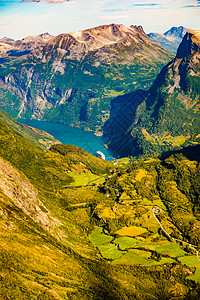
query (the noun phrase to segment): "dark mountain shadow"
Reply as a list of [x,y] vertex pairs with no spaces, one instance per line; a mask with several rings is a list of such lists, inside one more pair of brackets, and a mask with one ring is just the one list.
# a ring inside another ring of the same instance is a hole
[[163,160],[163,159],[167,159],[169,157],[174,154],[174,155],[179,154],[183,154],[186,158],[190,160],[194,160],[198,162],[199,164],[200,160],[200,145],[197,145],[193,146],[189,146],[179,150],[174,151],[170,151],[163,153],[158,157]]
[[141,90],[137,90],[131,93],[116,97],[111,102],[111,106],[110,117],[105,123],[103,129],[103,138],[109,149],[114,155],[123,156],[128,156],[132,152],[134,147],[134,143],[131,136],[130,130],[130,126],[133,124],[138,106],[143,102],[147,94],[147,91]]

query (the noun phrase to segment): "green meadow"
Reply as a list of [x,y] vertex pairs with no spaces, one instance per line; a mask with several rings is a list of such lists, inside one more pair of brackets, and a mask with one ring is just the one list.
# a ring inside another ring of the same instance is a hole
[[192,276],[188,276],[187,279],[191,280],[195,280],[193,281],[200,283],[200,261],[197,260],[197,256],[196,255],[194,256],[184,256],[177,259],[183,264],[187,265],[189,267],[195,267],[195,272]]

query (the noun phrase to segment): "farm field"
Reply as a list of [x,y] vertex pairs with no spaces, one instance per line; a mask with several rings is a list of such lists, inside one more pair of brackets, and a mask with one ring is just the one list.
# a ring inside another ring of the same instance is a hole
[[147,232],[148,231],[144,228],[135,226],[130,226],[132,227],[124,227],[116,232],[116,235],[125,236],[138,236],[142,234]]
[[103,176],[99,176],[92,173],[87,173],[81,172],[83,173],[78,174],[74,172],[69,172],[71,173],[67,173],[76,181],[72,183],[71,182],[71,186],[79,186],[86,185],[90,183],[95,183],[95,184],[99,183],[103,183],[105,180]]
[[113,242],[116,246],[117,244],[120,250],[124,250],[128,248],[132,248],[132,247],[136,246],[139,241],[139,240],[125,236],[124,237],[116,238],[115,238]]
[[[173,218],[169,216],[169,206],[167,208],[166,191],[171,190],[170,201],[174,201],[172,205],[178,205],[174,199],[174,194],[175,180],[170,179],[164,187],[161,193],[157,193],[155,186],[156,173],[154,167],[159,164],[159,159],[147,159],[135,163],[135,169],[131,169],[130,164],[117,167],[121,170],[130,168],[128,172],[121,171],[117,175],[109,176],[100,187],[106,197],[105,201],[96,204],[94,212],[99,219],[103,221],[102,227],[96,228],[89,237],[92,244],[96,247],[103,258],[109,261],[113,265],[123,265],[132,266],[137,265],[149,267],[160,266],[167,264],[177,264],[178,260],[183,265],[196,268],[193,275],[186,277],[199,283],[200,266],[196,256],[190,254],[196,250],[188,249],[187,243],[180,243],[174,240],[174,238],[184,241],[182,232],[174,223],[174,218],[179,218],[179,214],[173,215]],[[183,158],[181,162],[182,169],[185,165],[193,170],[198,166],[187,159]],[[186,224],[193,218],[188,207],[188,212],[181,216],[181,220]],[[179,205],[185,209],[187,199],[179,193]],[[172,240],[164,233],[160,225],[173,237]],[[100,233],[98,244],[94,239],[94,236]],[[105,234],[105,238],[101,237]]]
[[116,265],[120,264],[131,265],[152,266],[161,265],[168,263],[173,263],[176,261],[170,258],[162,258],[162,259],[158,261],[154,259],[151,259],[151,253],[149,252],[143,251],[145,252],[139,251],[135,253],[133,252],[129,252],[124,255],[120,258],[112,262],[112,264]]
[[[127,229],[122,228],[124,236],[120,237],[111,236],[104,234],[104,230],[100,227],[96,227],[92,233],[89,237],[92,244],[99,249],[100,253],[104,258],[112,261],[112,264],[122,264],[133,265],[137,264],[143,266],[149,266],[162,265],[168,263],[175,263],[175,258],[179,258],[179,260],[183,260],[188,257],[189,258],[191,256],[185,256],[186,252],[176,243],[169,242],[166,238],[159,238],[159,236],[155,234],[146,238],[142,237],[145,231],[142,230],[137,232],[137,239],[125,235],[129,235],[129,230],[131,231],[136,228],[130,227],[126,227]],[[158,239],[158,242],[151,242],[151,238],[153,240]],[[197,276],[195,272],[194,278],[196,279],[198,275],[198,270],[197,272]],[[195,263],[196,256],[192,262],[194,265]]]
[[193,280],[196,282],[200,283],[200,261],[197,260],[197,256],[195,255],[191,256],[185,256],[181,257],[178,259],[181,263],[186,265],[190,267],[195,267],[196,269],[194,275],[190,276],[186,277],[188,278],[186,279]]
[[93,232],[90,236],[89,238],[93,245],[97,246],[98,247],[109,242],[113,239],[113,237],[103,234],[103,228],[99,227],[96,227]]

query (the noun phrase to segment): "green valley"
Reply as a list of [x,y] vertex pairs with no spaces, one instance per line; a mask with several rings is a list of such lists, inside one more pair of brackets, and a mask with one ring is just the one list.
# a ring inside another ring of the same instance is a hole
[[[77,147],[69,145],[52,145],[50,151],[44,151],[14,131],[11,123],[7,126],[1,123],[0,130],[0,241],[0,294],[3,299],[142,299],[163,299],[171,299],[175,297],[182,299],[198,299],[199,292],[198,275],[200,271],[196,253],[200,246],[199,235],[199,174],[199,146],[195,146],[159,157],[134,161],[130,160],[118,160],[114,163],[105,161],[92,155]],[[163,232],[156,218],[170,235],[172,240]]]

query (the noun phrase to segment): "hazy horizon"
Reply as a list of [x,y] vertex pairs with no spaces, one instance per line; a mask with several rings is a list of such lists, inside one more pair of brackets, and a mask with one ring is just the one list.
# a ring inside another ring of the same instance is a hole
[[123,3],[118,0],[100,0],[73,0],[69,1],[61,0],[36,0],[30,1],[8,0],[4,1],[0,0],[0,38],[7,37],[15,39],[20,39],[30,35],[35,35],[47,32],[53,35],[57,35],[61,33],[77,31],[105,24],[114,23],[128,25],[141,25],[146,33],[153,32],[157,32],[161,33],[166,31],[173,26],[182,26],[194,29],[200,29],[200,22],[198,17],[200,10],[200,1],[186,0],[151,1],[145,0],[141,3],[135,0],[125,0]]

